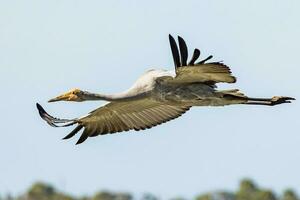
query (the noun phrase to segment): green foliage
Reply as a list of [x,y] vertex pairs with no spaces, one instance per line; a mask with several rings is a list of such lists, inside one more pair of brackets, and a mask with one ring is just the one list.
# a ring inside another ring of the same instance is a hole
[[159,200],[159,198],[152,194],[148,193],[147,193],[143,195],[141,199],[142,200]]
[[83,196],[85,197],[76,198],[75,200],[92,200],[92,198],[87,196]]
[[44,183],[39,182],[35,184],[29,189],[28,194],[29,197],[38,197],[47,196],[51,196],[55,194],[55,190],[52,186],[44,184]]
[[196,196],[196,200],[235,200],[235,194],[228,192],[216,192],[214,193],[209,193],[201,195],[197,197]]
[[62,193],[57,192],[53,186],[43,183],[39,182],[32,185],[32,186],[24,196],[18,199],[35,200],[73,200],[75,199],[70,196]]
[[260,190],[262,191],[257,191],[257,194],[256,192],[254,200],[276,200],[276,198],[272,191],[268,190]]
[[177,197],[170,199],[171,200],[187,200],[185,198],[181,197]]
[[[140,199],[134,198],[130,193],[119,193],[106,191],[102,191],[97,193],[91,197],[84,197],[76,198],[69,195],[63,193],[57,190],[51,185],[39,182],[32,185],[25,194],[19,196],[15,198],[10,195],[4,197],[0,195],[0,200],[158,200],[160,199],[150,193],[144,194]],[[291,189],[285,190],[279,199],[271,190],[267,190],[259,187],[250,179],[243,179],[240,183],[238,190],[235,192],[214,192],[198,195],[194,200],[300,200],[295,192]],[[184,200],[186,199],[177,197],[169,200]]]
[[258,190],[257,186],[255,184],[252,180],[248,179],[243,179],[240,183],[239,189],[238,190],[236,194],[236,200],[255,200]]
[[205,194],[199,195],[197,198],[196,196],[196,200],[212,200],[212,195],[208,193],[209,194]]
[[241,181],[239,189],[236,194],[236,200],[277,200],[277,199],[275,195],[272,191],[268,190],[261,189],[257,187],[255,183],[251,180],[247,179],[245,179]]
[[126,193],[113,193],[105,191],[104,192],[100,192],[95,195],[92,199],[93,200],[132,200],[132,196],[130,194]]
[[96,194],[92,199],[93,200],[113,200],[114,198],[113,194],[112,194],[108,192],[100,192]]
[[283,194],[282,200],[300,200],[296,193],[292,190],[290,189],[286,190],[285,190]]

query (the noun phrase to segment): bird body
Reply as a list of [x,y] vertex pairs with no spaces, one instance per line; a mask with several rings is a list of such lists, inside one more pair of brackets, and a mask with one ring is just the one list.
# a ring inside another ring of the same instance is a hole
[[[123,97],[123,99],[115,98],[115,101],[125,101],[129,100],[125,97],[132,96],[135,98],[133,99],[138,99],[137,94],[144,98],[151,98],[157,101],[164,102],[170,104],[179,104],[191,106],[210,106],[208,105],[216,106],[220,106],[227,105],[224,100],[222,95],[222,91],[216,91],[214,85],[209,85],[201,83],[201,82],[181,84],[176,83],[172,80],[176,77],[175,71],[159,70],[152,69],[148,71],[138,78],[131,88],[122,93],[114,95],[113,96]],[[233,94],[238,94],[238,96],[242,96],[236,92],[239,90],[230,90],[228,91],[224,91],[226,95]],[[114,101],[113,99],[110,101]]]
[[155,92],[157,88],[158,85],[157,84],[158,79],[162,77],[173,77],[175,76],[175,72],[173,71],[171,71],[151,69],[146,72],[136,80],[136,82],[126,91],[123,93],[130,94],[134,94],[132,95],[138,94],[142,94],[146,93],[150,95],[150,93],[157,95]]
[[[193,106],[201,106],[201,100],[211,98],[212,100],[222,98],[221,92],[215,90],[214,86],[209,85],[201,83],[202,82],[197,83],[177,84],[167,80],[172,80],[176,75],[175,71],[170,70],[170,71],[159,69],[153,69],[146,72],[136,80],[136,82],[127,90],[121,93],[110,95],[109,101],[113,102],[116,101],[126,101],[134,99],[145,98],[151,98],[158,101],[170,103],[175,103],[188,105]],[[210,104],[208,101],[202,106],[207,106]],[[97,99],[100,100],[106,100],[104,99]],[[229,90],[232,91],[237,91],[235,90]],[[129,97],[133,97],[132,99]]]
[[182,38],[178,36],[179,46],[179,51],[173,37],[169,35],[170,43],[175,67],[175,71],[158,70],[153,69],[146,72],[127,90],[121,93],[108,95],[106,94],[98,94],[75,89],[57,97],[49,100],[49,102],[62,101],[89,101],[102,100],[110,102],[91,112],[85,116],[73,119],[60,119],[50,116],[38,103],[37,106],[40,116],[50,125],[56,127],[63,127],[77,124],[76,128],[63,139],[71,138],[82,129],[84,129],[79,139],[76,144],[84,142],[88,137],[132,130],[144,130],[176,118],[180,116],[194,106],[220,106],[240,104],[257,105],[265,105],[272,106],[284,103],[288,103],[295,98],[278,96],[270,98],[251,98],[246,96],[237,89],[225,90],[217,90],[216,84],[221,82],[226,83],[236,83],[236,78],[231,73],[229,67],[220,62],[206,62],[212,58],[212,55],[196,63],[200,55],[200,51],[195,48],[191,61],[187,63],[188,54],[186,44]]

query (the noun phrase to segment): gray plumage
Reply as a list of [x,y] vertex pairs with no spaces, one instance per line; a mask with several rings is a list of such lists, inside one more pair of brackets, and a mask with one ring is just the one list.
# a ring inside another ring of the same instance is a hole
[[53,117],[46,112],[38,103],[37,106],[40,116],[50,125],[56,127],[63,127],[77,124],[76,128],[69,134],[62,139],[69,139],[83,129],[81,136],[76,144],[84,142],[88,137],[132,130],[138,131],[153,127],[176,118],[188,111],[192,106],[222,106],[236,104],[261,105],[266,105],[271,106],[284,103],[288,103],[295,98],[277,96],[270,98],[250,98],[241,93],[238,89],[228,90],[217,90],[216,83],[235,83],[236,79],[231,73],[229,67],[220,62],[206,62],[212,58],[212,55],[203,60],[196,62],[200,55],[200,51],[196,48],[190,62],[187,62],[188,56],[187,47],[185,41],[180,37],[178,37],[179,41],[180,53],[173,37],[169,34],[169,39],[175,67],[175,71],[157,70],[149,70],[139,78],[133,86],[126,91],[118,94],[107,95],[92,93],[75,89],[71,91],[50,100],[48,102],[61,101],[76,101],[101,100],[108,101],[109,103],[91,112],[87,115],[76,119],[61,119]]

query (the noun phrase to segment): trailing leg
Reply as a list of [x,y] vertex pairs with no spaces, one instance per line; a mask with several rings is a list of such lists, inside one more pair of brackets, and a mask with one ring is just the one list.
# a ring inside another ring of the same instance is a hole
[[242,104],[255,105],[263,105],[272,106],[281,104],[286,103],[291,103],[291,100],[295,100],[295,98],[289,97],[279,96],[275,96],[271,98],[253,98],[247,97],[247,102],[246,102]]

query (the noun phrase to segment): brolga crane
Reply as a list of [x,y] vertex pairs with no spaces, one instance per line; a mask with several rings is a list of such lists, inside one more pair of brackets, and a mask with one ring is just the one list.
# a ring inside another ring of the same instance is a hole
[[104,100],[110,102],[105,105],[91,112],[85,116],[73,119],[61,119],[50,116],[37,102],[37,107],[40,115],[48,124],[54,127],[64,127],[73,125],[77,125],[73,131],[62,139],[68,139],[72,137],[82,129],[84,130],[76,144],[80,144],[90,137],[112,133],[134,130],[138,131],[150,128],[176,118],[188,111],[192,106],[221,106],[237,104],[246,105],[259,105],[272,106],[284,103],[289,103],[295,98],[280,96],[275,96],[271,98],[255,98],[247,97],[237,89],[225,90],[217,90],[216,83],[235,83],[236,79],[231,73],[230,68],[221,62],[207,62],[213,57],[210,56],[200,61],[197,61],[200,55],[200,50],[195,49],[191,59],[188,63],[188,52],[186,44],[182,38],[178,36],[179,50],[173,37],[169,34],[169,40],[175,66],[175,71],[157,70],[149,70],[144,74],[126,91],[121,93],[108,95],[104,94],[98,94],[80,90],[74,89],[64,94],[49,100],[49,102],[64,101],[77,101],[75,102]]

